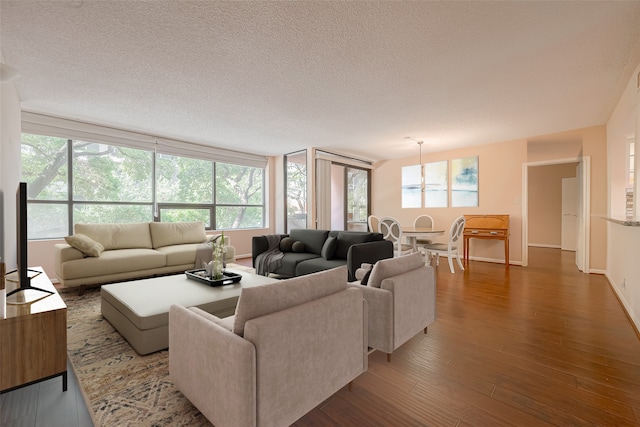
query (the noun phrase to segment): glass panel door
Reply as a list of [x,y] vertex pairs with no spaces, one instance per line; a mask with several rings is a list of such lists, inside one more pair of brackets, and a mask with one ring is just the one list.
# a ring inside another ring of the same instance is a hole
[[367,231],[367,218],[370,212],[369,205],[370,196],[369,181],[369,170],[350,167],[346,167],[346,178],[345,182],[346,186],[346,229],[352,231]]
[[286,210],[287,214],[286,227],[287,232],[293,229],[303,229],[307,228],[307,152],[305,150],[289,154],[284,156],[284,161],[286,185]]

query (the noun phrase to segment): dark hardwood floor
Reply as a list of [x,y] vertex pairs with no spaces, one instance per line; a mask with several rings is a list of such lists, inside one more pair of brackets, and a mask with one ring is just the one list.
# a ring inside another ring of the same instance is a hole
[[[297,422],[296,426],[615,426],[640,425],[640,341],[604,276],[578,273],[573,261],[574,253],[552,249],[530,248],[530,265],[526,268],[512,266],[508,272],[499,264],[473,262],[465,273],[450,274],[445,259],[437,273],[437,319],[425,335],[421,333],[394,352],[390,364],[382,352],[373,352],[369,357],[369,370],[355,380],[351,392],[344,388]],[[78,418],[85,419],[84,408],[67,412],[56,419],[43,417],[37,423],[30,419],[10,416],[25,406],[19,393],[30,393],[29,387],[0,396],[1,425],[78,425]],[[63,396],[58,383],[51,387],[41,387],[48,392],[39,399],[47,403]],[[251,259],[239,262],[250,266]]]
[[579,273],[574,262],[575,253],[543,248],[530,248],[530,265],[526,268],[512,266],[507,273],[503,265],[473,262],[465,273],[450,274],[444,259],[437,272],[437,319],[426,335],[420,334],[393,353],[389,364],[382,352],[370,354],[368,372],[356,379],[351,393],[344,389],[297,422],[296,426],[585,426],[617,426],[640,425],[640,340],[604,276]]

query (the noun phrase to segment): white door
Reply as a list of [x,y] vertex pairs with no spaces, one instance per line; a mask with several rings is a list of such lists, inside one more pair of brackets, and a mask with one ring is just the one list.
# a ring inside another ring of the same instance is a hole
[[577,251],[578,211],[578,179],[574,177],[572,178],[562,178],[562,218],[561,241],[561,249],[569,251]]

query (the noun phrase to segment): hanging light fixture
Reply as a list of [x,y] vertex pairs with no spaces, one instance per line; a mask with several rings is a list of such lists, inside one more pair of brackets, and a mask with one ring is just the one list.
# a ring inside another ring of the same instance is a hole
[[408,136],[404,139],[409,139],[415,141],[419,146],[419,154],[420,176],[420,184],[421,192],[425,192],[424,170],[424,166],[422,162],[422,145],[425,141],[415,139],[411,137]]

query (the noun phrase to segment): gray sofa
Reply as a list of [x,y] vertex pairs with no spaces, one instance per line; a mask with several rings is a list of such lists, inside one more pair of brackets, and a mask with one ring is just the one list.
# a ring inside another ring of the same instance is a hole
[[[364,263],[374,263],[379,260],[393,257],[393,246],[392,242],[384,240],[382,234],[371,232],[317,230],[313,229],[294,229],[288,234],[261,236],[254,236],[252,240],[252,256],[254,268],[262,261],[258,257],[270,251],[270,243],[277,242],[281,254],[278,258],[268,269],[268,273],[272,273],[285,278],[300,276],[346,265],[348,272],[348,281],[355,281],[355,271]],[[293,249],[288,249],[291,242],[301,242],[298,247],[304,250],[296,250],[295,243],[293,243]]]
[[348,288],[344,267],[265,285],[242,289],[234,316],[221,319],[196,308],[186,308],[176,305],[171,306],[169,316],[169,371],[171,379],[179,390],[217,427],[273,427],[290,425],[367,370],[367,308],[360,287]]

